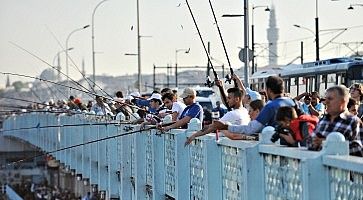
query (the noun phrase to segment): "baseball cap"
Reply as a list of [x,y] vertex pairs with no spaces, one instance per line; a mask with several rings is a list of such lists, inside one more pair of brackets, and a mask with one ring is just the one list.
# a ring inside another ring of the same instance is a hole
[[196,91],[194,89],[190,88],[185,88],[183,92],[180,96],[180,98],[185,98],[189,96],[196,96]]
[[256,91],[251,90],[250,88],[246,88],[247,95],[250,96],[251,101],[258,100],[262,100],[261,95]]
[[153,93],[150,98],[146,99],[149,100],[156,99],[161,101],[162,103],[162,98],[161,94],[155,93]]

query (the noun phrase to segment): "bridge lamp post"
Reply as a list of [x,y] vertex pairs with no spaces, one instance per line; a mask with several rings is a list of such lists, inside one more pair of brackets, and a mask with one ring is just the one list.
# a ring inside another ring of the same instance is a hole
[[[78,31],[84,30],[85,29],[89,27],[91,25],[87,25],[85,26],[84,26],[80,28],[78,28],[72,31],[68,36],[66,40],[66,48],[65,52],[66,56],[66,68],[67,82],[68,87],[69,85],[69,73],[68,58],[68,42],[72,34]],[[68,95],[69,97],[70,88],[68,91]]]
[[316,50],[316,61],[320,60],[319,59],[319,34],[318,32],[314,32],[314,31],[306,27],[296,24],[295,24],[292,26],[306,30],[311,33],[312,33],[313,36],[315,36],[315,40],[316,44],[315,48]]
[[[52,62],[54,67],[57,67],[58,72],[57,71],[58,76],[57,79],[59,82],[61,78],[60,77],[61,66],[60,65],[60,53],[65,52],[66,50],[62,50],[58,52],[57,53],[54,57],[53,60],[53,62]],[[74,49],[75,48],[71,47],[67,49],[67,51],[70,51]],[[57,58],[57,66],[54,64],[55,63],[55,59]]]
[[99,2],[94,9],[92,15],[92,25],[91,23],[92,29],[92,58],[93,74],[93,89],[95,89],[95,81],[96,83],[95,76],[95,54],[94,39],[95,39],[94,32],[94,18],[97,8],[102,4],[107,1],[109,0],[104,0],[100,2]]
[[257,72],[257,67],[255,67],[255,47],[254,30],[254,10],[258,8],[265,8],[264,11],[268,12],[270,11],[269,7],[265,5],[260,5],[262,6],[252,6],[252,17],[251,21],[252,23],[251,28],[251,32],[252,48],[252,75],[256,70]]

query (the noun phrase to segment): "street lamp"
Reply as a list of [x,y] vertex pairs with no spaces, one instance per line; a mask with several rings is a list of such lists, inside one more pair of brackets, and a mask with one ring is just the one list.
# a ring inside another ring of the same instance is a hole
[[320,60],[319,55],[319,25],[318,10],[318,0],[316,0],[316,11],[315,26],[315,34],[316,42],[315,40],[316,44],[316,61],[319,61]]
[[245,50],[243,51],[244,69],[244,81],[245,86],[249,86],[249,71],[248,73],[249,67],[249,20],[248,15],[249,17],[248,4],[248,0],[244,0],[244,4],[243,6],[244,10],[243,14],[225,14],[221,16],[224,17],[239,17],[244,16],[244,48]]
[[96,83],[95,76],[95,58],[94,41],[94,37],[95,39],[94,32],[94,18],[97,8],[103,3],[107,1],[108,0],[104,0],[100,2],[99,2],[94,9],[92,15],[92,57],[93,73],[93,90],[95,87],[95,81]]
[[[54,57],[53,59],[53,63],[52,61],[54,67],[57,67],[57,72],[58,70],[57,75],[58,73],[57,79],[59,82],[61,78],[60,77],[61,66],[60,65],[60,53],[65,52],[66,50],[62,50],[58,52],[57,53]],[[74,49],[75,48],[71,47],[67,49],[67,51],[70,51]],[[57,66],[54,64],[56,57],[57,59]]]
[[[317,44],[315,48],[316,48],[316,61],[320,60],[319,59],[319,47],[320,49],[319,44],[319,30],[318,32],[314,32],[314,31],[306,27],[299,25],[295,24],[292,26],[299,28],[309,31],[311,33],[312,33],[313,36],[315,36],[315,40],[316,44]],[[317,26],[316,25],[316,30],[318,30]],[[317,20],[316,21],[317,23]]]
[[260,6],[253,6],[252,9],[252,19],[251,32],[252,48],[252,75],[256,70],[257,72],[257,67],[255,67],[255,49],[254,32],[254,10],[258,8],[265,8],[264,11],[269,12],[270,10],[268,6],[264,5]]
[[363,4],[350,4],[350,6],[346,9],[351,10],[353,10],[355,6],[363,6]]
[[306,27],[296,24],[295,24],[292,26],[306,30],[313,34],[315,37],[315,32],[312,30]]
[[178,61],[177,58],[178,52],[183,51],[184,51],[184,53],[188,54],[190,52],[190,48],[186,49],[176,49],[175,52],[175,87],[178,87],[178,77],[177,73],[178,67],[178,63],[177,65]]
[[141,84],[142,78],[141,73],[141,53],[140,36],[140,27],[139,20],[140,22],[139,15],[139,0],[137,0],[137,31],[137,47],[138,65],[138,85],[137,83],[138,89],[139,94],[141,91]]
[[[69,85],[69,74],[68,59],[68,43],[69,39],[73,33],[78,32],[76,31],[80,31],[89,27],[91,25],[88,25],[84,26],[80,28],[78,28],[72,31],[68,36],[66,40],[66,47],[65,51],[66,55],[66,68],[67,82],[68,87]],[[70,88],[68,91],[68,95],[69,97],[69,92]]]

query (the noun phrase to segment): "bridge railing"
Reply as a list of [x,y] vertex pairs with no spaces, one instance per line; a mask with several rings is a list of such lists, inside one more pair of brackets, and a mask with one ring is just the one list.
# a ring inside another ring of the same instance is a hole
[[[348,156],[348,143],[328,139],[322,151],[318,152],[307,151],[303,148],[292,148],[271,144],[265,144],[255,141],[233,141],[223,137],[217,140],[213,134],[197,138],[188,146],[184,146],[187,136],[200,129],[202,124],[197,120],[192,120],[187,130],[177,129],[161,134],[158,130],[148,128],[139,132],[139,126],[125,123],[115,124],[107,124],[108,119],[104,117],[83,115],[57,115],[46,113],[32,113],[12,116],[4,121],[3,134],[21,139],[40,148],[45,152],[49,152],[69,170],[80,176],[91,184],[97,185],[98,190],[105,191],[107,198],[132,199],[264,199],[356,199],[363,196],[363,158]],[[269,141],[265,138],[262,134],[262,141]]]

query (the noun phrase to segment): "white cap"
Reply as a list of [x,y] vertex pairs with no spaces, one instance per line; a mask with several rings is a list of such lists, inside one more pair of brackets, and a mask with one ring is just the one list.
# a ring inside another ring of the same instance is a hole
[[161,101],[162,103],[162,98],[161,94],[155,93],[153,93],[150,98],[146,99],[149,100],[156,99]]
[[247,95],[250,96],[251,101],[258,100],[262,100],[261,95],[256,91],[251,90],[250,88],[246,88]]

